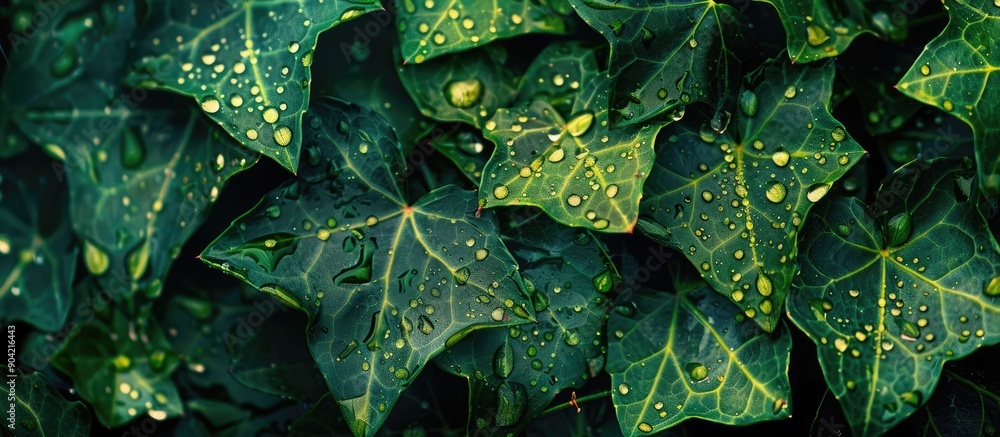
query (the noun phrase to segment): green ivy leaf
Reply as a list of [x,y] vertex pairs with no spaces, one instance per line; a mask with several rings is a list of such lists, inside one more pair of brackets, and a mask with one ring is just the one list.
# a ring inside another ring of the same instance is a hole
[[27,437],[66,436],[88,436],[91,432],[91,416],[85,405],[78,401],[67,401],[40,371],[27,375],[16,373],[16,388],[4,383],[0,391],[4,399],[13,398],[13,406],[16,423],[10,422],[4,424],[3,429],[7,430],[9,424],[15,430],[14,435]]
[[609,105],[612,110],[610,120],[613,125],[640,125],[649,120],[669,121],[668,116],[677,117],[687,104],[700,101],[716,104],[735,92],[738,84],[734,79],[738,73],[744,27],[742,15],[732,6],[712,1],[659,2],[640,0],[622,2],[611,0],[570,0],[573,6],[588,25],[605,37],[611,45],[610,75],[612,79]]
[[999,59],[984,48],[994,46],[993,35],[1000,31],[1000,13],[992,2],[984,0],[944,2],[951,19],[941,34],[929,42],[924,51],[896,86],[902,93],[920,102],[940,108],[970,125],[974,131],[979,180],[979,184],[986,195],[992,197],[1000,194],[1000,130],[1000,113],[994,104],[1000,97],[1000,85],[990,79],[1000,63]]
[[484,135],[496,144],[496,148],[484,171],[480,189],[480,204],[484,207],[515,205],[531,205],[540,207],[555,220],[566,225],[610,232],[631,232],[637,218],[642,185],[654,161],[653,140],[663,124],[655,123],[612,130],[609,126],[606,93],[609,81],[605,74],[583,85],[566,120],[545,100],[537,100],[528,107],[498,110],[495,116],[486,123]]
[[748,83],[740,97],[740,108],[725,131],[719,134],[712,126],[687,122],[671,125],[664,134],[669,140],[658,149],[656,165],[644,187],[639,228],[662,244],[681,250],[715,290],[726,296],[768,332],[775,328],[796,267],[796,236],[810,208],[865,152],[830,113],[828,107],[834,70],[832,62],[794,66],[773,59],[748,77]]
[[185,2],[154,0],[149,3],[149,14],[136,43],[139,59],[129,80],[133,84],[170,91],[197,99],[203,111],[243,145],[270,157],[290,171],[297,168],[302,140],[302,119],[309,102],[310,67],[318,34],[339,24],[380,8],[379,0],[328,0],[324,3],[272,2],[259,0],[239,1],[233,0],[221,1],[199,0]]
[[533,33],[566,33],[569,29],[568,17],[573,12],[565,0],[536,0],[532,1],[502,0],[487,2],[468,0],[401,0],[397,6],[396,26],[398,31],[402,60],[406,63],[422,63],[445,54],[460,52],[486,45],[495,40]]
[[74,334],[50,360],[54,367],[71,378],[81,397],[91,405],[101,423],[109,427],[121,426],[139,417],[142,412],[157,420],[179,416],[183,410],[178,392],[170,377],[180,361],[154,320],[143,317],[145,325],[138,325],[122,314],[114,310],[110,324],[97,321],[80,324]]
[[470,405],[469,436],[485,432],[498,435],[517,434],[548,406],[554,396],[566,389],[580,386],[602,370],[606,348],[602,327],[611,302],[607,295],[615,286],[619,276],[600,242],[586,231],[563,227],[541,215],[515,224],[505,242],[517,261],[529,290],[534,288],[533,303],[539,321],[510,328],[484,330],[471,334],[436,358],[435,362],[444,370],[468,379]]
[[401,175],[406,171],[395,135],[384,119],[371,111],[328,99],[311,108],[306,153],[298,178],[279,187],[238,220],[202,253],[202,260],[269,293],[310,315],[309,348],[356,435],[372,435],[380,426],[403,390],[429,360],[476,328],[514,324],[533,319],[516,264],[497,236],[495,220],[491,214],[476,218],[475,194],[451,186],[433,191],[412,205],[406,198]]
[[447,56],[419,65],[403,65],[398,67],[399,77],[410,96],[424,115],[439,121],[454,121],[466,123],[481,129],[496,110],[511,103],[516,94],[514,73],[507,66],[507,53],[505,47],[498,45],[491,45],[473,51]]
[[492,151],[492,147],[483,139],[481,133],[477,131],[473,132],[460,129],[453,129],[446,132],[441,131],[437,136],[432,135],[429,141],[434,150],[441,153],[446,157],[474,184],[478,184],[482,177],[482,172]]
[[580,41],[552,42],[534,59],[520,80],[515,103],[519,105],[529,105],[535,100],[546,100],[562,114],[571,112],[573,103],[579,94],[581,86],[600,77],[600,71],[595,50]]
[[818,206],[813,215],[816,219],[802,235],[801,273],[788,300],[789,317],[817,343],[819,359],[829,386],[839,400],[856,436],[881,434],[914,412],[933,392],[945,361],[964,357],[982,346],[1000,342],[1000,273],[1000,250],[977,207],[978,192],[968,190],[975,178],[969,161],[939,159],[930,164],[916,162],[899,170],[884,182],[873,211],[854,198],[835,198]]
[[785,31],[789,58],[796,63],[806,63],[836,56],[844,52],[855,38],[863,34],[870,34],[894,41],[905,41],[908,31],[906,26],[907,16],[900,17],[902,10],[892,2],[879,3],[860,0],[847,0],[842,2],[794,0],[758,0],[772,5],[777,11]]
[[66,187],[49,166],[49,162],[37,151],[12,160],[0,161],[0,279],[0,319],[6,323],[19,319],[45,331],[57,331],[65,322],[70,310],[72,299],[72,285],[78,251],[69,222],[65,220],[67,205]]
[[661,431],[690,418],[699,418],[726,424],[741,425],[791,417],[790,401],[791,389],[787,374],[791,344],[791,334],[785,327],[770,335],[754,324],[746,322],[741,310],[702,282],[700,287],[681,290],[675,295],[643,288],[631,295],[622,295],[608,322],[609,346],[607,368],[612,380],[612,394],[621,430],[627,436],[644,435]]

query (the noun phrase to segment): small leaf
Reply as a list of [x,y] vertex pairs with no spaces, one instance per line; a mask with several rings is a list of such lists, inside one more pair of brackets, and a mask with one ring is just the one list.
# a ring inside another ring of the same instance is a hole
[[626,310],[612,312],[608,325],[609,345],[607,370],[612,380],[612,395],[622,433],[627,436],[644,435],[659,432],[687,419],[695,417],[726,424],[742,425],[791,417],[790,399],[791,389],[787,374],[792,337],[786,327],[770,335],[746,319],[739,309],[703,283],[698,287],[674,295],[643,288],[618,305]]
[[589,26],[604,36],[611,45],[610,74],[610,122],[614,125],[640,125],[649,120],[667,121],[683,113],[686,105],[696,102],[706,102],[713,105],[728,100],[727,95],[735,93],[739,83],[735,80],[742,49],[744,27],[742,14],[731,6],[713,1],[657,2],[646,0],[623,2],[607,0],[571,0],[572,5]]
[[[801,274],[796,277],[795,289],[788,299],[789,316],[817,345],[820,364],[832,393],[839,399],[855,435],[880,435],[916,411],[933,394],[944,362],[966,356],[981,347],[1000,342],[1000,297],[990,292],[990,281],[1000,283],[1000,250],[977,207],[977,202],[956,197],[956,181],[974,174],[970,166],[957,159],[938,159],[928,164],[918,161],[899,170],[884,182],[875,202],[876,214],[855,198],[835,198],[816,207],[814,222],[802,234]],[[884,207],[885,216],[912,215],[912,234],[905,244],[883,249],[883,238],[889,239],[877,222]]]
[[595,50],[580,42],[572,41],[568,42],[552,42],[534,59],[521,79],[515,102],[518,105],[527,105],[536,100],[546,100],[561,113],[571,113],[573,103],[583,86],[598,77],[600,71]]
[[[895,22],[895,16],[890,16],[890,12],[877,9],[879,5],[861,0],[846,0],[842,3],[826,2],[817,2],[802,0],[759,0],[774,6],[785,30],[789,58],[796,63],[805,63],[836,56],[845,51],[855,38],[863,34],[877,34],[875,30],[881,30],[885,36],[894,39],[905,39],[906,29]],[[901,11],[897,5],[893,11]]]
[[568,15],[572,12],[565,0],[542,0],[532,1],[500,0],[485,2],[469,0],[455,1],[426,1],[404,0],[396,3],[398,16],[396,22],[402,55],[401,59],[406,63],[422,63],[446,54],[461,52],[488,44],[493,41],[531,33],[566,33],[568,29]]
[[197,0],[190,2],[155,0],[148,5],[150,11],[135,44],[140,58],[129,81],[134,85],[170,91],[195,98],[205,113],[244,146],[270,157],[291,172],[297,167],[302,139],[302,119],[309,102],[310,67],[318,36],[322,32],[380,7],[377,0],[328,0],[324,3],[270,2],[259,0],[232,2]]
[[1000,113],[994,103],[1000,96],[1000,86],[992,77],[1000,62],[991,57],[982,55],[979,48],[993,45],[992,35],[1000,30],[1000,13],[993,2],[985,0],[951,0],[944,3],[951,20],[941,34],[929,42],[924,51],[896,86],[902,93],[920,102],[940,108],[973,127],[979,184],[985,195],[992,197],[1000,194],[1000,133]]
[[101,423],[109,428],[126,424],[146,414],[158,421],[178,416],[183,412],[178,392],[170,377],[178,364],[178,357],[155,322],[148,320],[143,330],[137,330],[134,322],[129,321],[119,312],[114,310],[110,324],[101,322],[83,323],[52,358],[51,362],[56,369],[70,377],[81,397],[91,405]]
[[510,68],[506,67],[507,53],[502,46],[492,45],[483,48],[444,57],[419,65],[403,65],[398,67],[399,77],[410,96],[424,115],[439,121],[454,121],[463,122],[481,129],[498,108],[506,106],[513,101],[516,93],[514,77]]
[[[297,178],[277,188],[215,240],[201,255],[202,260],[305,312],[311,317],[307,336],[311,352],[356,436],[375,434],[399,396],[431,358],[472,331],[489,326],[504,326],[534,320],[515,261],[498,238],[493,214],[475,217],[475,195],[452,186],[436,189],[412,205],[405,197],[403,158],[391,127],[374,112],[331,99],[316,103],[309,113],[320,122],[308,122],[306,152],[313,159],[303,160]],[[490,300],[475,300],[480,295],[490,296]]]
[[834,182],[848,171],[861,157],[864,151],[829,112],[828,104],[834,72],[832,62],[791,67],[786,61],[772,60],[750,75],[742,100],[756,100],[756,111],[738,110],[725,133],[719,133],[696,117],[668,126],[660,136],[668,140],[659,145],[656,163],[643,189],[639,228],[662,244],[681,250],[713,288],[736,304],[759,325],[768,331],[775,329],[796,268],[796,240],[799,229],[806,223],[809,209],[828,192]]
[[563,224],[608,232],[630,232],[637,217],[642,184],[649,173],[653,159],[653,141],[662,124],[655,123],[612,130],[608,126],[608,113],[604,96],[609,82],[607,76],[601,75],[583,86],[573,105],[567,120],[545,100],[537,100],[526,108],[501,109],[486,123],[484,135],[498,146],[483,172],[479,201],[485,207],[516,205],[532,205],[540,207],[555,220]]

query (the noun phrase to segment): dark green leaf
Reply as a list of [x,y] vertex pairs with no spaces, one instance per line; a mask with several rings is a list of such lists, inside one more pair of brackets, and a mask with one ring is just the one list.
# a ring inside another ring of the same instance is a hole
[[[911,418],[911,429],[926,437],[963,436],[988,436],[996,434],[1000,421],[1000,395],[995,389],[991,389],[987,386],[995,386],[994,379],[987,375],[981,375],[977,378],[972,376],[968,378],[954,369],[946,369],[934,394],[924,407]],[[991,384],[983,384],[988,380]]]
[[499,45],[491,45],[473,51],[447,56],[419,65],[403,65],[398,67],[399,78],[423,115],[441,121],[454,121],[463,122],[481,129],[498,108],[506,106],[512,102],[516,94],[515,79],[510,69],[506,67],[507,57],[506,49]]
[[703,283],[701,287],[679,292],[677,296],[644,288],[631,295],[622,295],[608,323],[609,346],[607,367],[612,379],[612,395],[621,429],[626,436],[643,435],[661,431],[689,418],[700,418],[722,423],[741,425],[791,417],[790,401],[791,389],[787,373],[792,338],[786,327],[770,335],[745,318],[738,308]]
[[652,119],[666,121],[684,112],[685,105],[700,101],[715,104],[728,98],[738,87],[739,58],[743,41],[743,16],[732,6],[711,1],[659,2],[647,0],[614,1],[610,0],[571,0],[573,6],[590,27],[604,35],[611,45],[610,75],[612,79],[609,106],[612,111],[610,120],[613,125],[641,124]]
[[476,218],[475,195],[452,186],[433,191],[412,205],[405,197],[401,176],[405,169],[395,135],[384,119],[369,110],[326,99],[311,108],[305,158],[296,179],[276,189],[234,224],[204,251],[201,259],[306,312],[310,316],[309,347],[356,435],[371,435],[379,428],[401,392],[431,358],[475,329],[533,320],[516,263],[500,241],[492,213]]
[[528,105],[537,100],[546,100],[563,115],[569,115],[582,86],[599,77],[600,71],[595,50],[582,43],[572,41],[570,42],[556,42],[548,45],[534,60],[521,79],[516,98],[517,105]]
[[49,382],[40,372],[27,375],[17,373],[13,381],[16,385],[12,386],[5,383],[1,385],[0,392],[5,400],[13,396],[13,403],[9,406],[15,409],[11,416],[16,417],[16,422],[8,422],[8,417],[5,417],[3,430],[13,429],[16,436],[31,437],[81,437],[91,435],[91,417],[85,405],[78,401],[68,401]]
[[[441,153],[456,165],[462,174],[475,184],[479,183],[482,177],[482,172],[493,149],[479,132],[474,132],[458,129],[453,129],[447,132],[438,131],[439,135],[434,136],[434,131],[429,141],[434,150]],[[425,159],[435,159],[429,157]],[[411,163],[415,164],[411,159]]]
[[602,326],[612,301],[606,296],[615,286],[618,276],[601,243],[586,231],[559,226],[543,215],[516,224],[505,241],[517,260],[528,288],[534,290],[533,300],[538,322],[504,329],[483,330],[472,334],[443,353],[435,361],[442,369],[469,379],[470,399],[469,436],[486,432],[493,434],[518,433],[548,405],[553,397],[565,389],[579,387],[602,371],[606,349]]
[[699,125],[697,119],[669,126],[663,134],[669,140],[660,146],[652,173],[644,187],[639,228],[660,243],[681,250],[715,290],[726,296],[768,332],[775,328],[796,267],[796,237],[812,205],[826,194],[834,182],[848,171],[865,152],[829,112],[828,105],[835,67],[829,62],[796,67],[775,59],[749,76],[747,88],[742,92],[741,107],[724,133],[717,133],[709,124]]
[[631,232],[637,218],[642,185],[654,161],[653,140],[663,124],[651,123],[641,127],[631,126],[613,130],[609,127],[606,95],[609,79],[603,74],[583,86],[572,107],[569,117],[565,119],[546,100],[537,100],[527,107],[498,110],[495,116],[486,123],[484,135],[498,146],[484,169],[480,192],[480,204],[486,207],[514,205],[531,205],[540,207],[555,220],[565,225],[590,228],[607,232]]
[[56,331],[66,321],[72,301],[72,284],[78,248],[74,241],[70,223],[66,220],[67,198],[66,187],[39,151],[12,160],[0,161],[0,279],[0,320],[7,322],[21,320],[46,331]]
[[569,25],[566,18],[573,12],[565,0],[497,0],[490,2],[467,0],[436,1],[432,0],[400,0],[397,4],[397,16],[396,22],[403,62],[419,64],[445,54],[460,52],[487,44],[495,40],[531,33],[566,33]]
[[344,437],[353,435],[340,413],[337,401],[327,394],[314,404],[310,409],[291,425],[288,431],[288,437]]
[[97,417],[104,426],[113,427],[123,425],[146,414],[158,421],[182,414],[182,404],[176,388],[170,377],[180,361],[154,320],[145,319],[145,326],[126,319],[123,315],[115,310],[110,325],[100,322],[92,322],[79,325],[74,334],[50,360],[54,367],[71,378],[79,395],[93,407]]
[[901,92],[919,101],[942,109],[972,126],[975,137],[979,182],[985,194],[992,197],[1000,194],[1000,132],[1000,112],[995,104],[1000,98],[1000,84],[990,78],[1000,65],[1000,59],[986,48],[994,46],[994,35],[1000,31],[1000,11],[992,1],[982,0],[945,1],[950,18],[949,23],[939,36],[929,42],[925,50],[897,85]]
[[130,82],[151,88],[168,90],[197,99],[203,111],[243,145],[268,156],[292,172],[297,168],[302,140],[302,117],[309,105],[310,66],[319,33],[381,7],[377,0],[328,0],[322,3],[219,0],[195,0],[188,2],[152,0],[136,46],[140,57]]
[[[790,318],[817,343],[820,363],[832,392],[839,400],[856,436],[881,434],[911,414],[933,393],[943,362],[970,354],[979,347],[1000,342],[1000,273],[1000,250],[978,209],[974,196],[961,188],[972,184],[971,162],[956,160],[936,160],[930,164],[918,161],[899,170],[883,183],[873,211],[856,199],[836,198],[822,204],[812,213],[816,220],[803,233],[801,271],[787,302]],[[911,214],[912,234],[904,242],[890,247],[890,218]]]

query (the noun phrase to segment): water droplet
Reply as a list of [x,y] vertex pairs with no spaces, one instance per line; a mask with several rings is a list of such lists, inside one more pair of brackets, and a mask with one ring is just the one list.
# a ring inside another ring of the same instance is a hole
[[419,315],[418,320],[417,327],[420,332],[426,335],[429,335],[433,332],[434,326],[430,319],[425,315]]
[[908,213],[901,213],[894,216],[889,220],[887,228],[887,239],[888,247],[896,247],[905,243],[908,239],[912,231],[912,216]]
[[758,105],[758,99],[756,95],[753,91],[747,90],[741,94],[739,103],[742,111],[746,116],[752,117],[756,114]]
[[209,114],[213,114],[217,112],[220,108],[220,104],[218,100],[213,97],[209,96],[203,98],[201,104],[202,109]]
[[274,131],[273,137],[275,141],[278,145],[283,147],[289,145],[292,139],[292,132],[290,128],[286,126],[278,126]]
[[107,252],[97,246],[88,240],[84,240],[83,244],[84,246],[84,251],[85,264],[88,270],[95,276],[99,276],[105,273],[109,267],[109,258]]
[[846,136],[846,132],[843,127],[838,126],[833,129],[831,133],[833,140],[839,142],[844,140]]
[[780,147],[771,157],[774,164],[780,167],[784,167],[788,164],[790,157],[789,153]]
[[514,363],[514,352],[509,343],[504,342],[504,344],[498,348],[494,355],[494,372],[501,378],[505,378],[512,372]]
[[396,378],[403,380],[407,379],[409,376],[409,372],[407,369],[403,368],[399,368],[395,370],[394,374]]
[[76,52],[72,47],[67,47],[55,59],[50,66],[50,72],[54,78],[59,78],[66,76],[76,68],[78,57]]
[[559,162],[563,160],[565,156],[564,150],[560,146],[552,151],[549,155],[547,159],[550,162],[555,163]]
[[263,111],[262,116],[263,120],[268,123],[274,123],[278,120],[279,116],[277,109],[273,108],[268,108]]
[[470,270],[466,267],[462,267],[454,272],[454,278],[457,285],[463,285],[467,283],[470,277]]
[[685,368],[688,373],[693,381],[701,381],[707,378],[708,374],[708,370],[707,367],[700,363],[696,362],[686,364]]
[[618,392],[622,395],[626,395],[628,394],[630,390],[630,386],[629,385],[625,383],[621,383],[618,387]]
[[789,99],[794,98],[796,94],[796,89],[793,85],[789,85],[784,92],[784,96]]
[[816,184],[809,188],[807,195],[808,200],[812,202],[816,202],[823,198],[827,193],[832,186],[829,184]]
[[810,24],[807,28],[807,41],[809,45],[815,47],[820,45],[829,40],[829,36],[825,29],[815,24]]
[[509,195],[509,191],[507,187],[503,185],[498,185],[493,192],[495,198],[499,200],[505,199]]
[[652,431],[652,427],[649,423],[645,422],[640,422],[637,427],[640,431],[648,433]]
[[767,183],[766,196],[768,200],[774,203],[779,203],[783,201],[786,197],[787,193],[787,189],[784,184],[779,181],[773,180]]
[[481,261],[485,260],[488,256],[489,254],[489,250],[484,248],[480,248],[482,249],[478,249],[475,253],[475,256],[476,260]]
[[758,272],[758,275],[756,283],[758,291],[761,295],[766,297],[771,295],[773,291],[773,285],[771,280],[762,272]]
[[584,113],[577,116],[567,123],[566,128],[569,133],[574,137],[578,137],[587,132],[592,125],[594,118],[594,113]]
[[497,307],[491,311],[491,318],[495,321],[499,322],[504,320],[505,314],[506,316],[505,311],[503,308]]
[[457,108],[469,108],[477,104],[482,96],[483,86],[479,79],[475,78],[470,78],[463,80],[453,81],[447,84],[445,90],[445,94],[448,100],[449,104]]
[[985,295],[992,296],[1000,296],[1000,276],[996,276],[991,279],[984,282],[983,291]]

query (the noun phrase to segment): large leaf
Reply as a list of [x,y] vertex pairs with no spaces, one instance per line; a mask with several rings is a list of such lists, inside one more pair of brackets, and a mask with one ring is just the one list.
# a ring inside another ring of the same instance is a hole
[[72,283],[78,251],[69,222],[65,220],[67,205],[66,187],[38,151],[37,151],[11,160],[0,161],[0,279],[0,321],[7,323],[19,319],[47,331],[56,331],[66,321],[72,301]]
[[404,62],[419,64],[445,54],[454,53],[485,45],[495,40],[531,33],[564,33],[568,31],[568,16],[573,12],[565,0],[497,0],[490,2],[474,0],[400,0],[397,4],[396,25],[400,41],[401,57]]
[[585,21],[611,43],[610,73],[612,78],[609,107],[613,110],[609,121],[614,125],[644,124],[648,119],[670,120],[664,117],[683,113],[685,104],[701,101],[714,104],[730,100],[738,85],[739,61],[744,28],[742,15],[730,5],[708,1],[689,0],[664,2],[645,0],[571,0],[573,6]]
[[71,378],[79,395],[91,405],[101,423],[109,427],[121,426],[139,417],[144,413],[157,421],[182,414],[182,405],[176,388],[170,377],[179,362],[178,357],[155,322],[141,316],[136,318],[147,322],[143,325],[126,319],[124,315],[114,310],[112,320],[108,324],[99,321],[89,322],[78,326],[73,336],[63,344],[51,361],[54,367]]
[[796,267],[796,237],[813,203],[822,198],[834,182],[859,160],[864,151],[828,111],[834,67],[830,62],[800,66],[787,65],[787,61],[773,60],[748,77],[748,82],[740,97],[740,108],[723,134],[718,134],[707,124],[699,126],[696,119],[672,125],[663,133],[669,140],[660,146],[652,173],[644,188],[639,228],[660,243],[682,250],[716,291],[727,296],[768,332],[775,328]]
[[948,25],[939,36],[930,41],[924,51],[897,85],[901,92],[919,101],[942,109],[972,126],[975,136],[979,183],[986,195],[991,197],[1000,194],[1000,112],[995,103],[1000,97],[1000,86],[993,76],[1000,65],[1000,55],[989,49],[995,44],[995,36],[1000,30],[1000,11],[993,2],[985,0],[945,1],[950,18]]
[[[125,70],[123,62],[134,15],[133,9],[123,6],[116,34],[98,46],[100,50],[78,67],[81,71],[77,80],[63,84],[50,97],[30,101],[18,121],[22,130],[61,162],[52,164],[57,177],[66,177],[70,190],[70,212],[73,228],[82,241],[85,265],[115,297],[129,296],[140,289],[153,296],[160,292],[165,275],[184,242],[193,234],[229,177],[255,163],[258,155],[238,146],[187,102],[174,101],[167,95],[150,96],[146,90],[129,90],[118,85]],[[37,39],[28,44],[47,44],[45,40]]]
[[887,40],[898,42],[906,40],[908,32],[908,22],[924,3],[910,3],[892,0],[881,2],[862,0],[844,0],[840,1],[826,0],[813,1],[803,0],[758,0],[774,6],[785,30],[788,54],[792,61],[798,63],[810,62],[839,55],[845,51],[855,38],[863,34],[875,35]]
[[1000,250],[977,207],[971,163],[958,160],[936,160],[930,165],[918,161],[901,169],[885,181],[876,202],[877,213],[854,198],[835,198],[818,206],[813,221],[802,236],[801,272],[788,299],[789,317],[817,343],[819,359],[829,386],[839,400],[856,436],[881,434],[914,412],[932,394],[945,361],[966,356],[982,346],[1000,341]]
[[39,371],[28,375],[17,373],[13,385],[4,384],[0,385],[0,392],[4,399],[12,399],[10,406],[15,409],[12,415],[16,419],[4,424],[3,430],[13,429],[16,436],[31,437],[85,437],[91,434],[91,417],[85,405],[78,401],[68,401],[49,382]]
[[441,121],[454,121],[463,122],[481,129],[498,108],[510,105],[516,94],[515,79],[510,68],[506,66],[507,60],[507,50],[501,45],[491,45],[473,51],[446,56],[420,65],[403,65],[398,67],[399,76],[408,93],[425,116]]
[[607,368],[612,380],[612,395],[621,429],[626,436],[643,435],[661,431],[689,418],[699,418],[727,424],[744,425],[763,421],[791,417],[790,401],[791,389],[787,374],[792,337],[786,327],[770,335],[744,317],[741,310],[702,282],[692,287],[684,287],[675,295],[643,288],[630,295],[622,295],[608,323],[609,346]]
[[527,107],[500,109],[485,126],[484,135],[496,144],[494,154],[486,165],[480,187],[480,204],[485,207],[512,205],[532,205],[540,207],[555,220],[566,225],[610,232],[630,232],[635,225],[643,181],[648,176],[654,160],[653,141],[662,124],[653,122],[642,126],[631,126],[613,130],[609,127],[606,95],[609,79],[603,74],[581,87],[567,120],[546,100],[537,100]]
[[504,329],[483,330],[472,334],[449,349],[434,361],[444,369],[469,380],[470,400],[469,436],[486,432],[493,434],[517,434],[545,409],[556,394],[566,389],[578,387],[602,370],[606,350],[603,323],[612,303],[606,294],[615,287],[618,274],[599,241],[585,231],[563,227],[542,216],[535,216],[507,232],[506,243],[517,260],[528,288],[534,290],[533,300],[538,322]]
[[302,140],[302,120],[309,101],[310,66],[319,33],[339,24],[380,8],[378,0],[330,0],[315,3],[227,0],[194,0],[187,2],[167,0],[151,0],[142,33],[135,43],[139,58],[130,81],[146,87],[167,90],[196,98],[204,112],[244,146],[269,156],[291,172],[297,168]]
[[299,169],[299,177],[276,189],[236,222],[203,252],[201,259],[306,312],[310,316],[309,347],[353,430],[358,435],[372,435],[383,422],[402,391],[431,358],[476,328],[517,324],[533,318],[515,262],[498,237],[492,213],[477,218],[475,195],[452,186],[435,190],[413,204],[406,199],[402,176],[405,170],[394,132],[384,119],[369,110],[326,99],[311,108],[306,156]]

